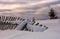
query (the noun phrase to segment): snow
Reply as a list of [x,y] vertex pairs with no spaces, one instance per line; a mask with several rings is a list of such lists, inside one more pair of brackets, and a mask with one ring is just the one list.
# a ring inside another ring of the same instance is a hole
[[28,30],[29,30],[33,32],[42,32],[46,30],[46,27],[42,26],[42,27],[34,25],[29,25],[27,26]]
[[14,30],[10,30],[0,31],[0,39],[60,39],[60,19],[55,19],[57,20],[40,20],[36,22],[39,22],[39,26],[41,23],[44,27],[44,25],[48,27],[48,29],[43,32],[34,32],[26,31]]
[[0,34],[0,39],[60,39],[60,33],[56,32],[48,32],[50,31],[46,32],[33,32],[21,31],[11,30],[7,30],[5,31],[1,31]]
[[[20,30],[26,27],[27,27],[28,31],[37,32],[39,31],[39,32],[42,32],[45,31],[48,28],[43,26],[41,28],[39,25],[37,26],[37,25],[32,25],[32,22],[28,21],[28,20],[22,21],[22,23],[19,24],[16,28],[15,30]],[[27,25],[26,24],[27,24]],[[25,25],[26,25],[26,26]]]
[[27,21],[23,21],[23,22],[19,24],[16,28],[16,30],[21,30],[23,26],[27,23]]

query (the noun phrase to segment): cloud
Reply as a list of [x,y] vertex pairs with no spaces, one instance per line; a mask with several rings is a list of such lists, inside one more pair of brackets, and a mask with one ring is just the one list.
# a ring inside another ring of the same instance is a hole
[[[26,7],[33,7],[34,6],[40,5],[39,7],[41,7],[44,6],[45,4],[51,3],[51,2],[56,2],[57,0],[49,0],[49,1],[43,0],[43,1],[38,0],[38,2],[31,2],[34,1],[34,0],[28,0],[28,1],[26,0],[24,1],[24,0],[0,0],[0,7],[1,7],[0,9],[3,7],[4,9],[7,9],[9,7],[9,10],[10,8],[17,8],[18,7],[24,8],[25,7],[26,8]],[[29,2],[29,1],[31,1]],[[36,0],[35,0],[36,1]],[[25,4],[26,3],[26,4]]]
[[0,9],[13,9],[20,6],[19,4],[14,4],[10,5],[0,4]]
[[0,0],[0,2],[15,2],[17,0]]
[[[55,9],[58,14],[60,12],[59,9],[60,11],[59,7],[60,9],[60,0],[0,0],[0,14],[3,15],[10,15],[15,16],[13,15],[20,16],[27,18],[31,17],[35,17],[43,19],[47,18],[46,19],[50,18],[48,16],[48,14],[50,8],[54,8],[54,11]],[[59,16],[60,15],[58,15],[58,16]]]

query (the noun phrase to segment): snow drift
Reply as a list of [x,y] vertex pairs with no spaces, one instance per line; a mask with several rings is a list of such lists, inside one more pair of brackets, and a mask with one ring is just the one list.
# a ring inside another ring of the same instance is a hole
[[34,32],[24,31],[14,30],[10,30],[0,31],[0,39],[60,39],[60,19],[56,19],[58,20],[50,20],[38,21],[36,22],[41,22],[39,23],[47,26],[49,27],[49,28],[43,32]]

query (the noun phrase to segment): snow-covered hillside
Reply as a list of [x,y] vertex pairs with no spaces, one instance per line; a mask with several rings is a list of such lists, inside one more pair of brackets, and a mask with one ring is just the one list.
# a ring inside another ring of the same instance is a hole
[[58,20],[50,20],[40,21],[40,24],[46,25],[49,29],[46,30],[49,31],[60,32],[60,19],[56,19]]
[[40,22],[40,24],[47,26],[48,26],[48,29],[43,32],[34,32],[24,31],[14,30],[10,30],[0,31],[0,39],[60,39],[60,19],[56,19],[58,20],[41,20],[36,22]]

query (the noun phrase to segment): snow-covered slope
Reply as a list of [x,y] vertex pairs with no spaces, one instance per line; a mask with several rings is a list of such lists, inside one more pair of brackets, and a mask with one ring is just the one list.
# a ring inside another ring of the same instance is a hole
[[22,21],[16,28],[16,30],[21,30],[23,28],[21,27],[25,27],[23,26],[27,24],[27,21]]
[[30,32],[20,31],[12,30],[8,30],[6,31],[1,31],[0,34],[0,39],[60,39],[60,33],[59,32],[55,32],[49,31],[51,32],[47,31],[49,32]]
[[44,26],[44,25],[48,27],[47,31],[55,31],[60,32],[60,19],[54,19],[52,20],[46,20],[36,21],[38,22]]
[[24,31],[14,30],[10,30],[0,31],[0,39],[60,39],[60,19],[56,19],[58,20],[42,20],[44,21],[40,20],[42,21],[36,21],[41,23],[39,24],[42,24],[49,27],[48,28],[48,29],[43,32],[34,32]]

